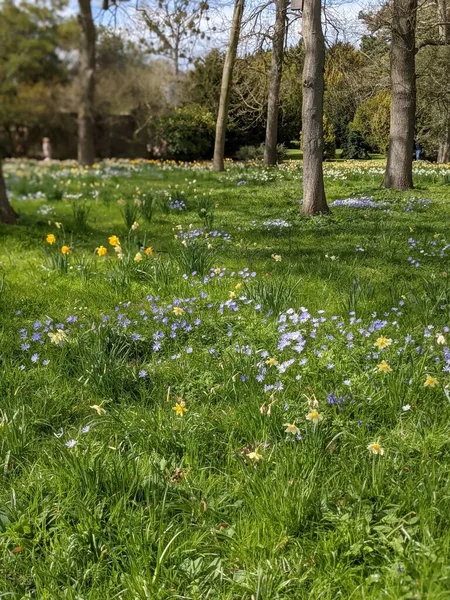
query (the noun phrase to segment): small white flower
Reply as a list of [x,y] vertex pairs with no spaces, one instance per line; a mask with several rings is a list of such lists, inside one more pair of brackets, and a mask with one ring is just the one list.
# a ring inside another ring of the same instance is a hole
[[402,411],[405,412],[409,411],[411,409],[411,405],[409,404],[405,404],[407,405],[402,406]]

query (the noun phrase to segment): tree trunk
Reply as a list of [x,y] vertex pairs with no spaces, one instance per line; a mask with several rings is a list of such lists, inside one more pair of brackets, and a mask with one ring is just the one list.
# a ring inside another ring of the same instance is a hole
[[96,55],[95,52],[96,36],[96,32],[93,20],[91,6],[91,0],[79,0],[79,6],[80,10],[78,18],[81,30],[80,45],[80,62],[79,66],[80,82],[80,102],[78,110],[78,161],[81,165],[90,166],[94,163],[95,158],[94,139],[94,107]]
[[312,215],[329,212],[325,196],[323,173],[323,116],[325,48],[321,19],[321,0],[305,0],[303,12],[303,37],[305,54],[303,74],[302,134],[303,144],[303,214]]
[[416,103],[416,79],[415,66],[416,44],[416,22],[417,0],[394,0],[393,8],[391,49],[390,53],[391,89],[392,98],[391,102],[390,135],[387,165],[384,178],[384,187],[402,190],[413,188],[412,166],[414,146],[414,138]]
[[233,17],[229,43],[225,59],[223,70],[216,130],[213,164],[213,171],[224,171],[224,165],[225,141],[230,96],[233,70],[236,57],[242,21],[245,0],[235,0]]
[[273,166],[277,164],[278,119],[279,111],[279,97],[282,74],[286,25],[286,16],[288,0],[276,0],[276,15],[270,73],[266,131],[264,155],[264,163],[266,167]]
[[445,133],[439,145],[438,152],[437,162],[443,164],[450,163],[450,125],[447,121],[447,125]]
[[[439,31],[440,41],[446,44],[450,44],[450,15],[447,8],[447,0],[436,0],[437,6],[437,19]],[[439,143],[437,161],[439,163],[450,163],[450,116],[447,104],[445,105],[445,117],[442,129],[442,137]],[[450,49],[448,47],[444,48],[447,62],[450,67]],[[450,68],[446,77],[450,90]]]
[[3,176],[2,166],[0,161],[0,222],[8,224],[16,224],[17,215],[9,203],[7,195],[6,188]]

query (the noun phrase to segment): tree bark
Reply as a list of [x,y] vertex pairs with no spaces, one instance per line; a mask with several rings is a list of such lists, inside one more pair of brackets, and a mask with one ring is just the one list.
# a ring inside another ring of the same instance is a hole
[[92,15],[91,0],[79,0],[79,10],[78,20],[81,28],[80,49],[80,62],[79,66],[80,82],[80,102],[78,110],[78,161],[81,165],[90,166],[94,163],[95,158],[94,135],[94,107],[95,85],[96,53],[95,49],[96,41],[96,31]]
[[302,133],[303,145],[303,214],[312,215],[329,212],[325,195],[323,173],[323,150],[324,146],[323,133],[324,72],[325,56],[325,47],[321,19],[321,0],[305,0],[303,12],[303,37],[305,53],[303,75]]
[[[449,25],[450,15],[447,6],[447,0],[436,0],[437,8],[437,19],[439,31],[439,37],[442,42],[450,46],[450,23]],[[439,143],[437,161],[439,163],[450,163],[450,112],[446,102],[445,111],[445,116],[442,131],[442,137]],[[445,56],[448,62],[449,68],[446,78],[450,90],[450,50],[447,46],[445,49]]]
[[439,145],[438,151],[437,162],[443,164],[450,163],[450,124],[447,119],[446,130],[442,139]]
[[235,0],[233,17],[229,43],[225,59],[223,70],[220,96],[217,121],[213,162],[213,171],[224,171],[224,161],[226,130],[228,119],[228,112],[231,89],[232,77],[237,51],[242,21],[245,0]]
[[413,188],[412,166],[413,158],[416,103],[416,74],[415,69],[417,0],[394,0],[393,7],[391,48],[390,55],[391,89],[392,98],[391,103],[390,134],[388,157],[384,180],[384,187],[402,190]]
[[266,167],[273,166],[277,164],[278,119],[279,113],[279,98],[284,56],[284,49],[286,25],[286,16],[288,0],[276,0],[276,14],[273,43],[269,81],[268,105],[264,157],[264,163]]
[[7,195],[5,183],[4,181],[1,161],[0,164],[0,222],[8,224],[15,224],[17,219],[17,215],[9,203]]

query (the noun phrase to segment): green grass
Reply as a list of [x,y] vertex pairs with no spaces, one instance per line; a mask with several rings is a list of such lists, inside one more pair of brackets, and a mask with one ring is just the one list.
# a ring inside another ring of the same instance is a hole
[[[450,168],[416,164],[414,192],[396,193],[380,189],[383,163],[375,162],[325,164],[328,201],[364,196],[385,204],[366,209],[337,207],[330,216],[307,219],[300,216],[301,170],[293,161],[275,170],[231,165],[225,174],[215,175],[204,164],[187,167],[130,162],[107,162],[90,172],[65,165],[8,162],[5,169],[12,203],[21,216],[18,227],[0,227],[0,597],[43,600],[168,599],[222,600],[447,599],[450,586],[450,495],[448,489],[450,455],[449,298],[449,264]],[[120,254],[107,241],[112,234],[121,238]],[[291,227],[275,228],[263,224],[281,218]],[[152,203],[143,219],[138,206],[143,198]],[[385,451],[374,455],[367,447],[377,441]],[[385,350],[374,346],[380,337],[388,339]],[[109,250],[103,258],[95,253],[100,245]],[[68,256],[59,252],[63,244],[72,247]],[[384,373],[378,367],[383,359],[391,369]],[[56,236],[56,244],[45,243],[48,233]]]

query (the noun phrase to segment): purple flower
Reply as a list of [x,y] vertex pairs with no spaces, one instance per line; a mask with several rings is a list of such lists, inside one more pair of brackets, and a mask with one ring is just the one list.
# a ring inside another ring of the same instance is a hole
[[39,354],[36,353],[31,356],[31,361],[32,363],[36,363],[39,359]]
[[141,378],[145,378],[147,375],[148,374],[146,370],[142,369],[141,369],[138,374],[139,377]]
[[72,440],[67,441],[65,444],[68,448],[73,448],[77,443],[77,441],[72,439]]

